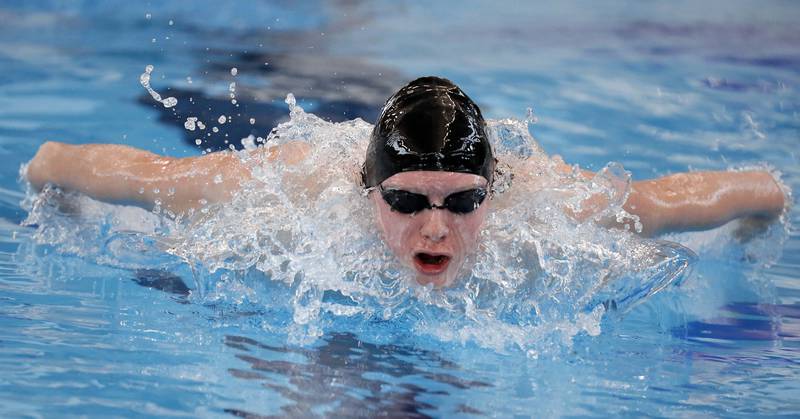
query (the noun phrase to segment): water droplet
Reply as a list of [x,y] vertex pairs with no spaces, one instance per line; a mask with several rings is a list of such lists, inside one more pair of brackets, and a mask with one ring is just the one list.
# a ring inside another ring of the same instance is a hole
[[232,67],[234,68],[231,68],[230,72],[232,76],[236,76],[238,73],[238,69],[236,67]]
[[526,116],[525,121],[530,125],[536,124],[538,122],[538,118],[534,113],[532,107],[528,107],[526,110]]
[[219,130],[216,126],[212,128],[212,131],[215,133],[219,132]]
[[226,120],[226,116],[222,115],[220,117],[219,115],[218,122],[220,124],[225,124],[227,119]]
[[145,188],[144,187],[140,187],[138,192],[140,193],[138,194],[144,194],[145,190]]
[[168,97],[162,101],[162,103],[165,108],[169,108],[174,107],[177,103],[178,102],[176,98],[174,97]]
[[154,68],[153,65],[147,65],[145,68],[145,73],[142,73],[139,80],[141,85],[146,89],[153,99],[157,101],[162,103],[166,108],[174,107],[177,103],[177,99],[173,97],[169,97],[163,100],[160,94],[153,89],[150,85],[151,78],[151,74]]
[[195,144],[197,145],[201,145],[202,144],[202,140],[198,138],[198,139],[195,140]]
[[244,148],[249,151],[254,150],[258,147],[255,144],[255,138],[252,134],[247,137],[241,139],[241,142]]
[[169,20],[168,24],[170,25],[168,26],[173,26],[174,23],[173,20]]
[[197,122],[198,117],[188,117],[185,122],[184,125],[185,129],[192,131],[196,130]]
[[255,118],[250,118],[249,121],[251,125],[254,125],[256,121]]
[[198,121],[197,123],[197,127],[202,130],[204,130],[206,127],[202,121]]
[[150,20],[152,16],[151,13],[146,13],[145,16],[146,19],[149,20]]
[[219,184],[223,182],[223,178],[221,174],[216,174],[218,175],[214,176],[213,181],[215,184]]
[[285,99],[285,102],[288,106],[289,104],[290,109],[296,107],[296,101],[295,97],[292,93],[288,93]]

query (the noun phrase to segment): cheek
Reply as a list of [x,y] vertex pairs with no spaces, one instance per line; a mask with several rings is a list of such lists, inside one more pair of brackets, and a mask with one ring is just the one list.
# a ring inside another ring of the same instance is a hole
[[483,206],[468,216],[456,220],[457,226],[454,230],[459,232],[459,237],[462,244],[466,250],[471,250],[477,247],[478,237],[486,219],[487,210],[485,206]]
[[375,217],[383,238],[389,247],[396,253],[402,253],[407,246],[407,242],[411,233],[415,228],[416,218],[394,212],[386,205],[380,205],[383,203],[375,202]]

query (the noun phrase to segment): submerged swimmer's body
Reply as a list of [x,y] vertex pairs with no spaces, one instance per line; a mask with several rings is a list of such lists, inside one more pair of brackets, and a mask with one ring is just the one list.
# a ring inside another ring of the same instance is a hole
[[[491,209],[492,184],[495,176],[495,159],[485,131],[485,123],[477,105],[449,80],[426,76],[411,82],[389,98],[372,132],[363,172],[363,181],[374,207],[375,220],[385,242],[400,262],[415,270],[417,283],[445,286],[453,282],[468,255],[476,250],[479,234]],[[51,183],[63,188],[81,192],[99,200],[150,207],[157,205],[178,215],[209,204],[229,202],[241,187],[255,176],[235,153],[223,152],[188,158],[172,158],[121,145],[102,144],[72,145],[49,142],[42,145],[27,169],[27,179],[37,189]],[[639,218],[642,234],[653,235],[669,231],[709,229],[741,217],[769,220],[782,212],[786,203],[784,192],[768,171],[740,171],[683,173],[650,180],[633,182],[623,209]],[[279,160],[289,165],[301,162],[310,151],[308,143],[290,142],[279,146],[265,146],[249,152],[266,161]],[[580,210],[564,209],[574,219],[588,219],[609,199],[601,193],[586,199]],[[568,173],[573,168],[561,163],[560,169]],[[582,176],[591,177],[593,173],[583,172]]]

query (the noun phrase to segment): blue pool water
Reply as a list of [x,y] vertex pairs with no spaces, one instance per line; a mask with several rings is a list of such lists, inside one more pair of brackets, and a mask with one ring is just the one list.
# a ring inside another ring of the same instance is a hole
[[[250,134],[263,136],[290,116],[284,99],[291,91],[305,110],[330,121],[373,120],[385,97],[410,78],[433,73],[453,79],[476,100],[488,118],[524,118],[530,106],[538,120],[530,130],[545,151],[595,171],[617,160],[638,180],[685,170],[717,170],[765,163],[779,170],[790,189],[800,190],[797,149],[800,142],[800,7],[792,2],[621,2],[593,9],[581,2],[547,5],[438,2],[431,6],[401,2],[261,2],[257,4],[106,2],[98,4],[5,1],[0,6],[0,154],[4,162],[0,167],[0,417],[115,416],[436,416],[800,416],[800,237],[795,229],[800,213],[793,206],[784,223],[742,245],[734,236],[735,226],[662,238],[681,244],[676,261],[692,262],[668,287],[627,310],[611,311],[598,320],[588,311],[574,310],[510,332],[548,330],[530,341],[518,336],[504,341],[492,322],[468,333],[453,313],[435,311],[418,301],[404,314],[385,320],[380,316],[329,316],[319,319],[319,338],[300,340],[285,303],[297,289],[265,278],[260,271],[216,272],[152,250],[115,254],[114,222],[158,219],[129,209],[87,206],[104,220],[64,216],[26,223],[26,192],[18,171],[44,141],[121,143],[173,156],[198,155],[204,149],[220,149]],[[206,121],[233,114],[238,118],[198,144],[183,123],[192,114]],[[146,65],[154,65],[151,85],[163,95],[177,97],[179,105],[170,110],[153,101],[138,82]],[[69,237],[46,236],[47,231],[72,231]],[[232,79],[239,108],[229,102]]]

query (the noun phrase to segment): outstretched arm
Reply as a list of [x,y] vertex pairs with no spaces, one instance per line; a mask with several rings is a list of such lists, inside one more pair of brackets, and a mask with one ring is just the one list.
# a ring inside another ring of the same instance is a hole
[[[672,231],[702,230],[716,227],[738,218],[768,220],[781,214],[786,203],[784,192],[770,173],[763,170],[745,171],[717,171],[681,173],[655,179],[634,182],[623,208],[629,213],[638,216],[642,227],[641,234],[649,236]],[[584,200],[579,211],[566,210],[571,216],[579,220],[588,219],[608,205],[608,196],[598,193]],[[580,175],[588,180],[594,177],[596,173],[581,170]],[[565,173],[572,172],[573,168],[562,163],[558,169]],[[617,220],[603,220],[603,224],[616,225]],[[629,220],[623,223],[633,230],[633,222]]]
[[233,153],[223,152],[188,158],[176,158],[161,156],[142,150],[121,145],[103,144],[70,145],[55,142],[48,142],[43,144],[27,168],[27,178],[35,188],[40,189],[47,183],[52,183],[66,189],[78,191],[100,200],[113,203],[133,204],[151,209],[159,201],[162,208],[178,213],[201,206],[205,203],[229,200],[233,192],[238,189],[241,181],[250,179],[250,173]]
[[629,196],[624,206],[625,210],[632,214],[638,215],[643,226],[643,234],[652,235],[669,231],[710,229],[740,217],[771,218],[780,215],[785,205],[784,193],[770,173],[763,171],[723,171],[719,172],[700,172],[682,173],[651,180],[634,182]]

